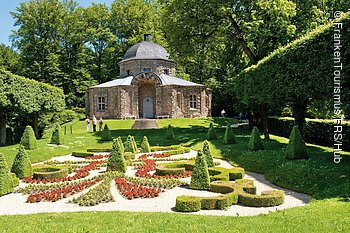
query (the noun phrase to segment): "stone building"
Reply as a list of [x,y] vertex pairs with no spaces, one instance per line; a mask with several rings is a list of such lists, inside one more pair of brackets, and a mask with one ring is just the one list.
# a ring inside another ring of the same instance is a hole
[[200,84],[195,83],[176,77],[176,63],[169,59],[169,55],[165,49],[158,44],[151,42],[149,34],[144,34],[145,38],[143,42],[136,44],[129,49],[119,63],[120,69],[120,78],[88,88],[86,98],[86,111],[89,116],[96,115],[96,117],[109,118],[159,118],[168,117],[172,118],[193,117],[206,117],[211,115],[211,105],[212,95],[211,90]]

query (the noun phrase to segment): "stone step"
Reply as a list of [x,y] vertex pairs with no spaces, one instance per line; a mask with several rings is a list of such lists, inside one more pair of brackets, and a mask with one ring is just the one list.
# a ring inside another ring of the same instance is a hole
[[154,119],[136,119],[132,127],[130,128],[135,129],[153,129],[158,128],[157,123],[156,125],[156,120]]

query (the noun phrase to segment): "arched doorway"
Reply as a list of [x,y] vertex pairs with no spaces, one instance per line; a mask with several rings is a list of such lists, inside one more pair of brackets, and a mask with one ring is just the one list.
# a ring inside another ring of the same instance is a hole
[[154,112],[153,99],[150,97],[144,97],[143,102],[143,118],[154,118]]

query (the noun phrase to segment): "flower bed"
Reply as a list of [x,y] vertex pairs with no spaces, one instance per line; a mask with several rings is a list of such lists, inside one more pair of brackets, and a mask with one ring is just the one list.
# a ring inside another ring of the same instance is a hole
[[106,155],[100,154],[96,155],[90,156],[85,157],[85,160],[101,160],[109,158],[109,154],[104,154]]
[[116,184],[120,193],[125,197],[130,200],[136,198],[153,198],[159,196],[159,193],[163,191],[159,188],[154,188],[148,187],[141,185],[128,182],[124,179],[119,177],[115,179]]
[[138,159],[143,160],[150,158],[148,157],[159,158],[167,158],[171,156],[170,154],[166,153],[153,153],[149,154],[143,154],[138,157]]

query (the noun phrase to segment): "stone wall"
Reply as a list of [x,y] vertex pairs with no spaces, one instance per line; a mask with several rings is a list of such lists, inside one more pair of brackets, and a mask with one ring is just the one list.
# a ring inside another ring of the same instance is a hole
[[119,63],[120,67],[120,76],[121,78],[129,76],[134,76],[139,74],[143,72],[145,68],[148,68],[153,72],[159,75],[165,73],[165,69],[169,73],[167,74],[176,76],[176,63],[172,61],[168,61],[160,59],[154,59],[150,60],[144,59],[145,60],[138,59],[134,59],[132,60],[126,61],[122,61]]

